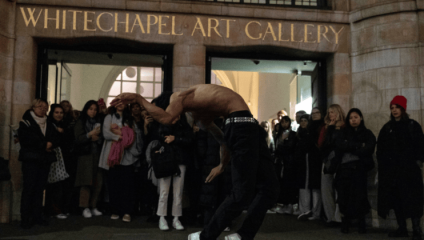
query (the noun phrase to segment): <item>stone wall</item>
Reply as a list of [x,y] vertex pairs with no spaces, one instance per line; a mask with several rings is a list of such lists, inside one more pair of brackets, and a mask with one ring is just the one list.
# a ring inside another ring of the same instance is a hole
[[[351,106],[362,110],[367,127],[371,129],[377,137],[380,130],[389,119],[390,114],[389,103],[395,95],[404,95],[408,100],[407,111],[412,119],[416,119],[423,127],[423,106],[422,101],[424,94],[424,86],[422,66],[424,62],[421,36],[424,32],[420,31],[422,24],[420,20],[421,12],[417,12],[417,1],[386,1],[381,0],[369,1],[355,0],[350,2],[352,10],[350,14],[351,28],[352,83]],[[370,199],[373,209],[372,213],[373,221],[373,226],[385,228],[392,228],[396,226],[392,213],[388,221],[383,220],[377,216],[376,209],[377,192],[374,183],[375,171],[370,177],[369,185]]]
[[[14,75],[13,69],[15,58],[15,33],[14,29],[15,11],[15,3],[10,1],[2,0],[0,2],[0,16],[2,16],[2,21],[0,21],[0,134],[0,156],[9,159],[13,158],[10,151],[11,145],[10,143],[11,137],[9,125],[11,124],[12,114],[12,101],[14,100],[12,92]],[[12,192],[17,186],[10,181],[6,182],[0,182],[0,222],[8,222],[12,213]],[[16,162],[10,161],[10,166],[12,174],[19,171],[19,167]],[[16,177],[18,174],[14,174]]]

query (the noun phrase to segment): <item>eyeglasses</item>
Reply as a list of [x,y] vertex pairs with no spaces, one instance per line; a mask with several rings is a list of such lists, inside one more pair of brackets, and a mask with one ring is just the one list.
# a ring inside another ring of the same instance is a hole
[[34,108],[38,108],[42,110],[48,110],[48,107],[39,106]]

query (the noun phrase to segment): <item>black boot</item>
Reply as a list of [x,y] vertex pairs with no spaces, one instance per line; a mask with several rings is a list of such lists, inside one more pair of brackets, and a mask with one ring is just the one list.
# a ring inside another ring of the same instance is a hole
[[359,218],[358,221],[358,233],[361,234],[365,234],[366,232],[366,224],[365,217],[361,217],[363,218]]
[[349,233],[349,229],[350,223],[351,222],[350,219],[349,219],[345,217],[346,218],[342,218],[341,231],[341,232],[345,234]]
[[396,219],[399,226],[399,227],[396,231],[392,232],[390,232],[388,236],[391,237],[408,237],[407,229],[406,224],[406,220],[405,218],[401,218],[397,216]]
[[21,217],[21,221],[20,226],[24,229],[29,229],[34,226],[34,224],[29,217]]
[[421,234],[422,232],[420,226],[420,218],[413,218],[411,219],[412,221],[413,235],[412,239],[415,240],[422,240]]

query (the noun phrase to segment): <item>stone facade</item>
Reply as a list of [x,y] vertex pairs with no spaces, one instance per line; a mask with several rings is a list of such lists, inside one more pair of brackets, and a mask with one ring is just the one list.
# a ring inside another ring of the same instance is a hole
[[[351,107],[358,107],[364,112],[367,125],[376,134],[388,119],[389,113],[388,105],[393,95],[402,94],[408,98],[408,113],[421,124],[424,90],[424,53],[421,44],[424,28],[424,0],[388,0],[328,0],[331,10],[324,10],[227,4],[197,1],[137,0],[38,0],[34,1],[22,0],[12,1],[0,0],[0,53],[0,95],[1,103],[0,126],[1,136],[0,153],[11,161],[12,181],[0,184],[0,223],[20,219],[19,208],[22,177],[17,159],[18,153],[11,141],[9,124],[18,124],[24,111],[29,107],[31,101],[35,96],[38,48],[39,44],[69,42],[82,43],[87,39],[100,39],[113,43],[122,40],[135,44],[164,44],[173,45],[173,89],[177,91],[205,81],[206,53],[211,50],[222,49],[229,53],[266,51],[286,58],[322,60],[326,62],[327,104],[338,103],[347,111]],[[387,226],[372,212],[373,226]],[[375,191],[371,191],[371,201],[375,202]]]

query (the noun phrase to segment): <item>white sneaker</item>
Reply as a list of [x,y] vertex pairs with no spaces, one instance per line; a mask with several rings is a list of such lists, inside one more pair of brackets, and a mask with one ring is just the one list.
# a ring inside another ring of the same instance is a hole
[[82,216],[83,214],[84,218],[91,218],[92,216],[92,214],[89,208],[85,208],[83,211]]
[[240,240],[242,239],[240,235],[237,233],[233,233],[235,234],[231,234],[225,237],[225,240]]
[[291,204],[289,204],[285,206],[282,212],[284,214],[289,214],[289,215],[293,214],[293,208]]
[[286,206],[278,204],[278,207],[276,209],[276,213],[280,214],[284,214],[284,212],[286,208]]
[[62,213],[55,216],[57,217],[55,218],[60,219],[66,219],[67,217],[68,216]]
[[166,219],[161,217],[159,221],[159,229],[163,231],[165,231],[169,230],[168,224],[166,220]]
[[201,231],[197,232],[189,234],[188,239],[189,240],[200,240],[200,235]]
[[228,227],[224,229],[224,232],[228,232],[231,231],[230,227]]
[[276,208],[274,208],[276,207],[272,208],[268,210],[267,209],[267,214],[275,214],[276,212]]
[[298,204],[294,204],[293,207],[293,215],[300,215],[301,213],[299,209],[299,208]]
[[303,221],[304,221],[308,220],[309,216],[310,218],[312,214],[311,211],[307,211],[309,212],[305,212],[301,214],[298,216],[298,220]]
[[180,221],[177,219],[178,220],[174,220],[172,225],[175,229],[180,231],[183,230],[184,230],[184,228]]
[[318,220],[321,218],[318,216],[311,216],[313,217],[310,217],[307,219],[312,221],[314,220]]
[[129,214],[125,214],[122,219],[122,221],[127,222],[131,222],[131,216]]
[[111,217],[112,220],[116,220],[119,219],[119,215],[115,214],[112,214]]
[[101,213],[97,208],[95,208],[91,210],[92,215],[97,216],[101,216],[102,215],[102,211]]

